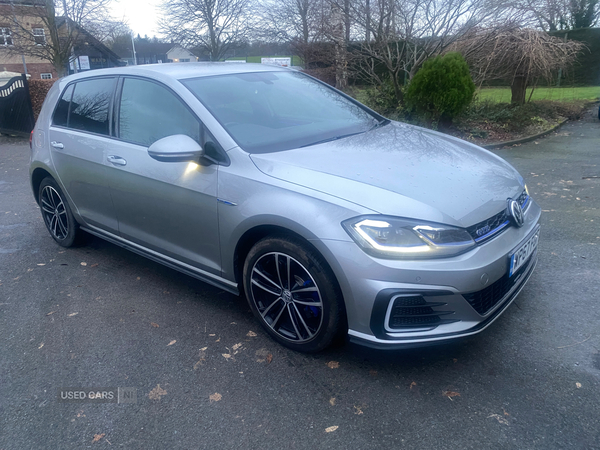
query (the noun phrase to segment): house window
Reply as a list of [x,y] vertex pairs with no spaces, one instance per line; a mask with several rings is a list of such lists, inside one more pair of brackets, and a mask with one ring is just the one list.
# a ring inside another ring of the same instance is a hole
[[190,62],[190,58],[182,58],[181,57],[180,62]]
[[1,27],[3,28],[0,28],[0,45],[8,46],[13,45],[13,41],[10,28],[5,27]]
[[42,73],[41,75],[41,79],[52,79],[52,74],[50,73]]
[[32,31],[36,45],[45,45],[46,43],[45,32],[44,28],[33,28]]

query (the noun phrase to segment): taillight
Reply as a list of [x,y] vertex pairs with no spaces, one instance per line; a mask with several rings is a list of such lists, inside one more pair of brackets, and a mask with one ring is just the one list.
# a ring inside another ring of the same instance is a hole
[[29,141],[30,149],[32,149],[32,148],[33,132],[33,130],[30,134]]

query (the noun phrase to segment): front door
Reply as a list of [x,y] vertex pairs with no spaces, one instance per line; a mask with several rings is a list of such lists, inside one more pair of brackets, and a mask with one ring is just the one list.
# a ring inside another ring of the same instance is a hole
[[181,100],[166,87],[153,81],[139,78],[124,78],[120,87],[117,121],[117,136],[108,158],[111,165],[110,187],[119,223],[120,237],[220,276],[220,255],[218,233],[217,202],[217,187],[218,165],[202,166],[193,163],[173,163],[156,161],[148,155],[148,147],[157,140],[170,135],[185,134],[204,145],[204,126]]

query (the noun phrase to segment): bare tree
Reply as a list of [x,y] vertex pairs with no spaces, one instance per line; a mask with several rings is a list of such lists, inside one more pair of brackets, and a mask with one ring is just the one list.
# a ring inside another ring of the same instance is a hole
[[471,29],[481,23],[491,23],[500,19],[506,20],[507,3],[503,1],[472,0],[362,0],[356,2],[353,7],[356,20],[365,30],[366,39],[358,52],[360,71],[366,80],[372,80],[379,84],[389,81],[393,87],[397,101],[403,102],[402,86],[411,79],[426,59],[441,52],[460,39]]
[[234,44],[247,39],[251,30],[250,22],[253,18],[250,0],[165,0],[162,5],[163,18],[159,23],[159,29],[168,39],[184,46],[197,47],[208,52],[212,61],[217,61],[223,58],[228,49]]
[[558,70],[566,68],[574,62],[578,53],[585,47],[581,42],[564,40],[550,35],[543,31],[531,29],[522,29],[515,27],[509,27],[490,33],[490,30],[475,30],[454,46],[456,50],[460,51],[468,62],[476,80],[480,83],[488,79],[505,79],[511,83],[511,103],[525,104],[527,87],[541,79],[549,81]]
[[4,2],[0,11],[0,20],[5,23],[10,23],[13,43],[7,50],[13,53],[36,57],[52,63],[59,76],[66,75],[67,67],[75,46],[80,38],[84,26],[102,21],[109,17],[108,6],[111,0],[30,0],[28,1],[18,1]]

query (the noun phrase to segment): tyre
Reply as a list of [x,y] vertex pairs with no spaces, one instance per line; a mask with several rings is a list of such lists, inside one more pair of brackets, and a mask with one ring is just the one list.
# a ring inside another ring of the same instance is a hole
[[80,232],[78,224],[74,218],[69,205],[62,191],[54,179],[47,177],[42,180],[39,189],[39,204],[44,222],[53,239],[60,245],[64,247],[70,247],[74,245]]
[[320,255],[298,239],[283,237],[267,237],[258,242],[250,251],[244,264],[243,277],[245,293],[252,311],[263,327],[274,339],[283,345],[294,350],[304,352],[317,352],[324,349],[334,342],[341,341],[347,334],[345,310],[340,290],[332,272]]

